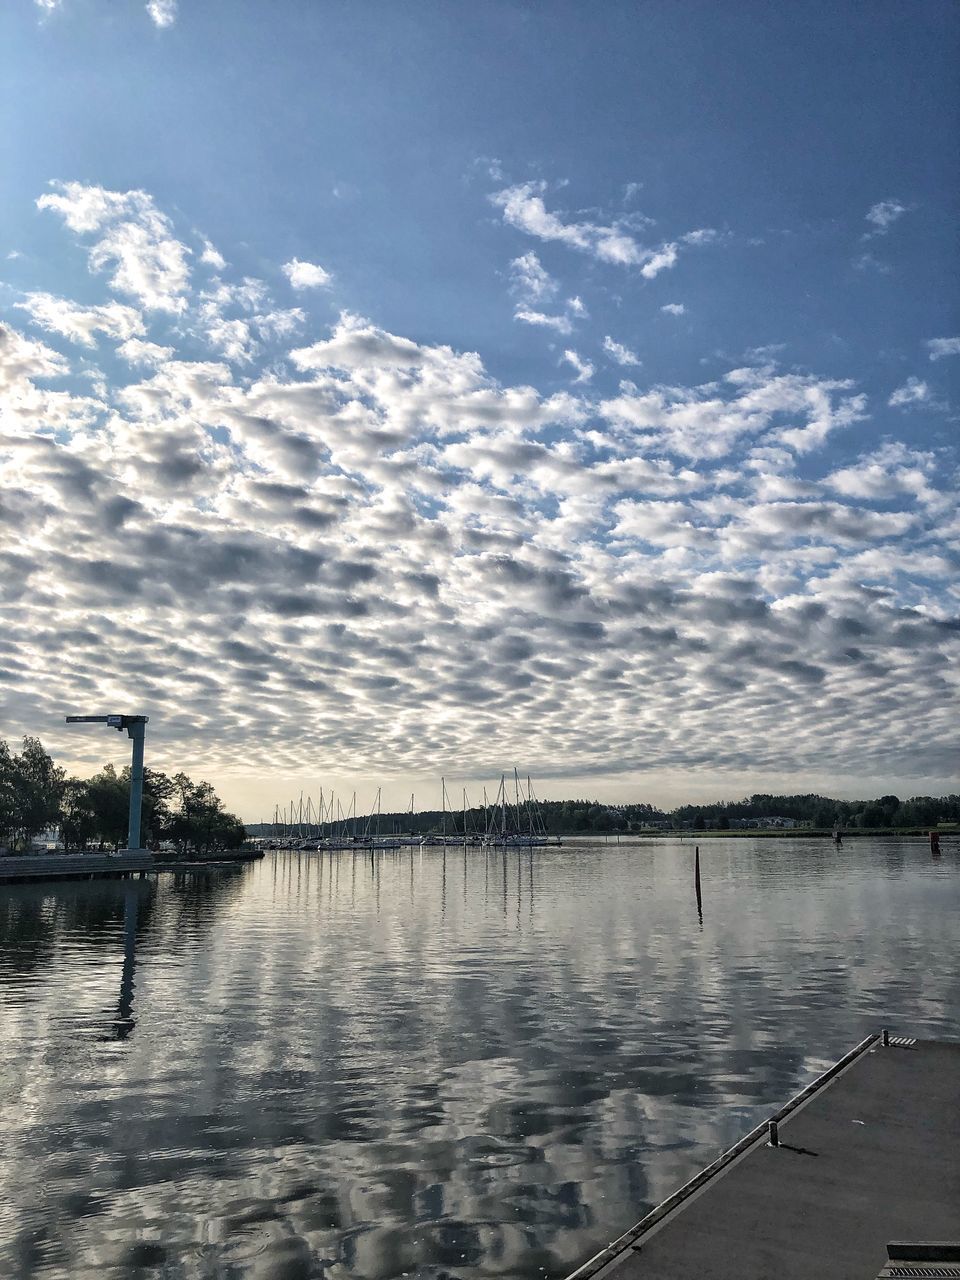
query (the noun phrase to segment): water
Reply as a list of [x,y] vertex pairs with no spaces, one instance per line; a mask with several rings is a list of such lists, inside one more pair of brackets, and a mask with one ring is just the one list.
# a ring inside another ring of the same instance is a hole
[[954,845],[936,862],[923,841],[850,841],[838,852],[826,840],[702,840],[704,918],[701,928],[692,889],[692,846],[672,841],[515,852],[276,854],[241,870],[181,880],[70,883],[0,888],[0,1274],[18,1277],[141,1277],[145,1280],[297,1280],[308,1277],[536,1278],[561,1276],[630,1224],[863,1036],[883,1024],[900,1033],[955,1039],[960,1000],[956,963],[960,862]]

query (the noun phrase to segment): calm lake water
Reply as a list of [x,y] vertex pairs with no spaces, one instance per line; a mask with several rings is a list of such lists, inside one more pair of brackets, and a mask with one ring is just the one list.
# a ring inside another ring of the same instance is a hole
[[921,840],[849,840],[839,852],[824,840],[702,840],[704,915],[701,927],[692,888],[692,844],[669,841],[504,853],[268,854],[261,864],[200,878],[0,888],[0,1275],[15,1277],[114,1277],[291,1280],[309,1277],[557,1278],[584,1260],[870,1031],[886,1024],[897,1033],[956,1038],[960,1001],[957,960],[960,861],[953,836],[937,862]]

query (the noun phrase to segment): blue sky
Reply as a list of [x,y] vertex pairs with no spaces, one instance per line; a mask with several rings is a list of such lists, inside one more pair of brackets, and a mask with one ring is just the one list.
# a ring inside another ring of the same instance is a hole
[[[957,602],[957,182],[959,16],[954,5],[351,4],[104,0],[11,0],[0,19],[5,61],[0,309],[8,329],[4,472],[9,589],[3,733],[34,729],[81,767],[97,753],[60,729],[61,707],[80,697],[149,709],[164,765],[186,760],[241,804],[336,777],[426,795],[441,767],[474,785],[516,762],[535,769],[545,790],[664,801],[761,789],[915,792],[955,789],[954,691]],[[102,623],[122,617],[105,665]]]

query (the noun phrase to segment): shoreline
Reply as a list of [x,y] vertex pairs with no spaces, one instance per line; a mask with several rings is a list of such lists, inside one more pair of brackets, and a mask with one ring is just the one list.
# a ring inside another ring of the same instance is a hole
[[[638,843],[652,839],[670,839],[678,841],[716,839],[744,839],[767,838],[786,839],[821,838],[833,843],[832,829],[818,828],[763,828],[763,829],[659,831],[561,834],[561,839],[566,843],[578,842],[591,843]],[[928,838],[932,829],[942,837],[960,834],[960,827],[952,826],[937,828],[859,828],[841,831],[842,840],[864,838]]]

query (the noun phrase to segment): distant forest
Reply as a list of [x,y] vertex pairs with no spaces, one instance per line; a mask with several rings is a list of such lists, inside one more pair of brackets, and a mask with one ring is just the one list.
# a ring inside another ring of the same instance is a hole
[[[845,801],[817,795],[756,795],[735,802],[721,801],[703,805],[684,805],[668,812],[644,803],[613,805],[582,799],[535,802],[534,810],[549,835],[635,833],[660,830],[733,830],[746,827],[796,827],[831,830],[836,826],[849,830],[930,828],[942,823],[960,823],[960,794],[941,797],[919,796],[904,800],[889,794],[874,800]],[[475,806],[464,812],[432,810],[409,813],[387,813],[324,824],[320,830],[359,834],[460,834],[484,831],[484,809]],[[508,824],[522,833],[532,819],[521,797],[519,816],[514,806],[508,806]],[[249,835],[273,833],[273,824],[248,824]],[[307,827],[295,818],[285,826],[292,831]]]

